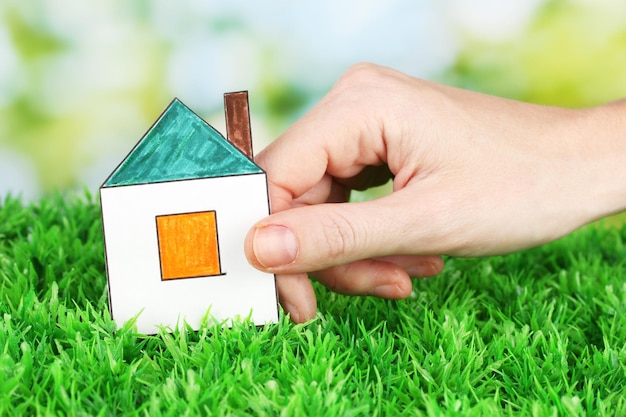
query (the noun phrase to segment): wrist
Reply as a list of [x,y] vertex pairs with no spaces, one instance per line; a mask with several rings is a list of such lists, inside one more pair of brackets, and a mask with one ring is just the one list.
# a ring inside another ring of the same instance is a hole
[[581,148],[584,152],[581,157],[585,159],[582,166],[587,168],[584,173],[586,177],[587,199],[590,217],[587,222],[599,219],[626,210],[626,99],[601,106],[583,110],[585,122],[581,130],[579,140],[583,141]]

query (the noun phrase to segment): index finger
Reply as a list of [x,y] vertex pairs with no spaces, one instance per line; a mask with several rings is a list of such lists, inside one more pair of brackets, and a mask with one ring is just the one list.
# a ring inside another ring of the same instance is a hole
[[321,181],[325,174],[345,179],[357,176],[366,166],[384,164],[387,160],[387,147],[385,143],[383,120],[384,107],[375,103],[381,89],[381,82],[376,82],[378,75],[372,73],[383,70],[378,67],[362,65],[347,72],[324,99],[307,114],[257,156],[256,161],[267,173],[274,212],[289,208],[293,200],[301,196]]

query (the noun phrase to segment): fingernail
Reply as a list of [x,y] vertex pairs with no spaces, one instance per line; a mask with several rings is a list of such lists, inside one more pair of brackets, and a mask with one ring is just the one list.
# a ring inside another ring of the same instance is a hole
[[393,299],[398,298],[398,296],[401,291],[398,285],[394,284],[384,284],[386,285],[381,285],[372,289],[371,291],[371,295],[382,298]]
[[253,248],[254,254],[257,260],[262,266],[270,268],[289,264],[293,262],[296,258],[298,250],[296,238],[292,231],[288,227],[277,225],[270,225],[257,228],[254,235],[253,242]]
[[292,304],[288,302],[281,301],[282,306],[285,312],[290,315],[291,320],[297,323],[298,323],[299,316],[299,312],[297,308]]
[[429,277],[435,275],[438,271],[437,267],[433,263],[429,262],[426,262],[419,264],[408,267],[405,269],[409,276],[414,277]]

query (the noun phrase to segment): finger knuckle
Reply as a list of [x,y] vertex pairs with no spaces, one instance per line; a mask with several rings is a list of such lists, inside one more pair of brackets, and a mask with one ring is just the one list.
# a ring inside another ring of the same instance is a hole
[[324,236],[327,247],[326,252],[331,259],[344,259],[346,254],[351,252],[356,244],[357,232],[353,223],[349,218],[342,214],[338,213],[333,213],[326,216],[324,220]]
[[338,81],[337,86],[340,89],[346,88],[349,89],[361,89],[365,86],[374,86],[379,85],[382,79],[386,78],[386,68],[371,63],[363,62],[351,66],[350,68],[345,71]]
[[325,285],[330,291],[335,292],[340,292],[342,288],[342,286],[339,278],[337,274],[332,273],[328,273],[327,276],[327,280],[325,281]]

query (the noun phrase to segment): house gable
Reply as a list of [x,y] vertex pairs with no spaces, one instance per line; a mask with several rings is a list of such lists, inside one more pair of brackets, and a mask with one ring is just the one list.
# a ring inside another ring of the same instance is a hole
[[161,116],[105,182],[102,187],[108,187],[173,181],[182,180],[262,173],[262,169],[255,164],[211,126],[203,120],[177,99],[174,99]]

